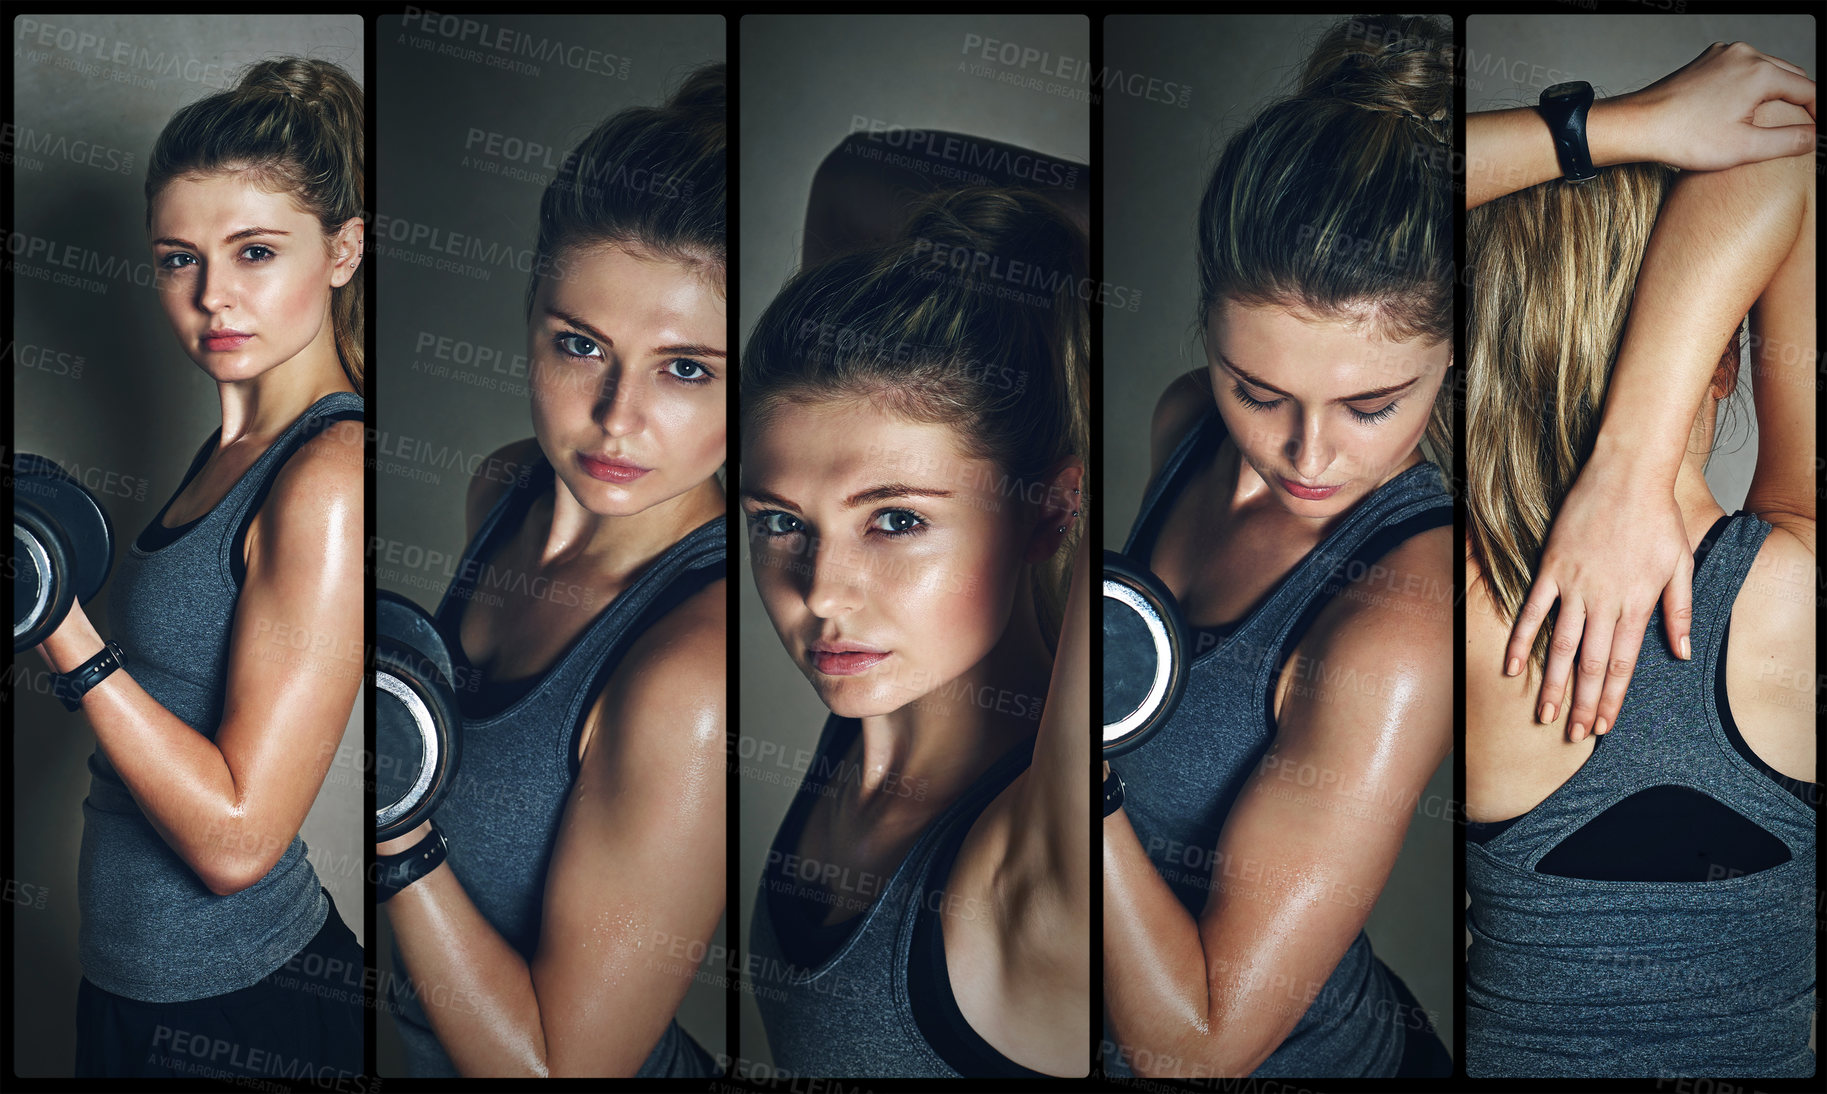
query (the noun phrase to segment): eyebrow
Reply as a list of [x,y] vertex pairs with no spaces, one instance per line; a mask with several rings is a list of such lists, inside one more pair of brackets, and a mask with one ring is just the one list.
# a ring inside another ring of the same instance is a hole
[[[853,508],[869,503],[907,497],[921,497],[944,498],[953,496],[953,491],[930,487],[923,487],[900,483],[887,483],[856,492],[844,500],[845,508]],[[795,503],[778,495],[761,489],[744,487],[739,492],[741,497],[798,511],[800,507]]]
[[[1405,382],[1382,388],[1374,389],[1332,400],[1335,404],[1365,401],[1399,393],[1408,389],[1418,382],[1421,377],[1417,376]],[[1271,385],[1247,372],[1221,353],[1217,353],[1219,360],[1230,370],[1238,376],[1252,385],[1289,398],[1298,398],[1290,393]]]
[[[652,351],[657,355],[688,356],[703,356],[727,360],[727,352],[709,346],[696,344],[676,344],[657,347]],[[549,306],[545,312],[551,317],[583,330],[595,340],[607,346],[613,346],[615,341],[581,318]]]
[[[261,227],[249,227],[234,232],[224,238],[224,242],[233,242],[257,236],[290,236],[290,231]],[[186,240],[169,237],[162,237],[152,241],[154,245],[167,245],[192,249],[198,249],[194,243]]]

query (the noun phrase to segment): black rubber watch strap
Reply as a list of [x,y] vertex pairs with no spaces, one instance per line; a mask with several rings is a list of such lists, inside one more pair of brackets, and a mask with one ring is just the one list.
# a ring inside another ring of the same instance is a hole
[[393,855],[377,857],[375,895],[376,903],[383,903],[411,884],[433,871],[447,856],[447,843],[434,822],[428,835],[406,851]]
[[1542,91],[1537,108],[1548,125],[1564,181],[1583,182],[1597,177],[1598,173],[1591,161],[1586,129],[1588,114],[1593,101],[1591,85],[1580,80],[1554,85]]
[[1108,817],[1114,813],[1123,806],[1125,786],[1116,770],[1112,768],[1104,781],[1103,787],[1104,801],[1104,816]]
[[127,659],[125,652],[116,642],[109,641],[100,652],[70,672],[53,675],[53,692],[71,713],[80,711],[82,697],[99,684],[114,671],[126,665]]

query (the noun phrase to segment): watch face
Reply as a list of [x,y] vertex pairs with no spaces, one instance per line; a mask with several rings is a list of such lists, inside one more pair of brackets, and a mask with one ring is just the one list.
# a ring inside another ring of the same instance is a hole
[[1550,86],[1541,94],[1544,100],[1552,99],[1556,100],[1569,99],[1575,99],[1592,91],[1589,83],[1582,81],[1560,83]]

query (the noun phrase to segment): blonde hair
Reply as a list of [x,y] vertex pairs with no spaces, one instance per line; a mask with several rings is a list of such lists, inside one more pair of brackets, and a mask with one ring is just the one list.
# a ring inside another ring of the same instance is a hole
[[[1468,533],[1471,556],[1501,617],[1513,617],[1525,600],[1555,513],[1591,452],[1640,267],[1663,200],[1676,172],[1654,163],[1606,168],[1597,179],[1578,184],[1554,180],[1492,201],[1469,213],[1467,449],[1477,454],[1467,470]],[[1532,652],[1532,664],[1542,665],[1550,630],[1542,628]]]
[[[1198,223],[1199,296],[1196,326],[1202,332],[1213,308],[1223,300],[1299,307],[1320,315],[1363,317],[1396,341],[1422,337],[1435,344],[1453,337],[1454,192],[1451,170],[1455,50],[1451,28],[1433,18],[1361,16],[1336,24],[1313,49],[1295,93],[1271,104],[1228,140],[1204,192]],[[1431,412],[1426,438],[1434,462],[1451,467],[1454,384],[1443,384]]]
[[[842,255],[795,275],[759,318],[742,361],[741,429],[746,438],[780,405],[863,395],[913,421],[950,424],[968,454],[995,462],[1014,492],[1025,496],[1070,458],[1087,459],[1090,343],[1085,239],[1068,216],[1032,191],[974,188],[930,196],[917,205],[899,238],[885,247]],[[1034,599],[1048,647],[1057,642],[1076,541],[1088,521],[1072,520],[1059,551],[1032,571]]]
[[[318,218],[326,237],[336,234],[348,220],[365,215],[364,91],[344,69],[327,61],[290,56],[251,64],[235,86],[180,109],[161,131],[150,158],[144,188],[149,226],[153,199],[174,177],[244,171],[265,191],[285,193]],[[331,316],[335,346],[343,370],[357,392],[365,392],[363,276],[359,269],[345,285],[332,289]]]

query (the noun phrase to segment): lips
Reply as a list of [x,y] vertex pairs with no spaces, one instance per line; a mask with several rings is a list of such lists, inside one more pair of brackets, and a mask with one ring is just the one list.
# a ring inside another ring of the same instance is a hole
[[592,477],[601,481],[617,483],[626,483],[631,482],[647,474],[651,469],[625,460],[600,458],[580,453],[577,460],[584,471]]
[[814,667],[823,675],[834,676],[857,675],[875,666],[890,656],[890,651],[883,651],[857,643],[820,641],[810,646],[809,655]]
[[224,329],[206,332],[201,341],[204,348],[212,352],[224,352],[238,349],[251,339],[253,335],[235,330]]
[[1336,485],[1315,487],[1306,485],[1284,478],[1280,478],[1280,482],[1285,490],[1296,498],[1315,501],[1327,499],[1335,494],[1342,488],[1342,484]]

